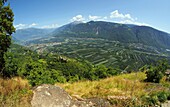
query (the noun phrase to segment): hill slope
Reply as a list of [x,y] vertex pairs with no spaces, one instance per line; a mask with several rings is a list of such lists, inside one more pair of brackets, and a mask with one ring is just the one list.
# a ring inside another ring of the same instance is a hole
[[105,39],[122,42],[125,43],[140,43],[146,45],[153,46],[159,48],[166,48],[170,49],[170,36],[169,34],[155,29],[150,27],[144,26],[139,26],[135,25],[131,26],[124,24],[120,24],[116,23],[97,21],[99,22],[89,21],[91,22],[84,23],[72,24],[72,23],[61,27],[57,29],[53,32],[53,36],[60,37],[72,37],[91,38],[100,38]]
[[[71,84],[69,83],[65,84],[61,84],[57,83],[56,85],[58,85],[64,88],[73,98],[77,98],[81,99],[86,98],[103,98],[107,99],[111,103],[113,107],[125,107],[130,106],[128,107],[141,106],[149,106],[154,107],[155,105],[159,105],[162,100],[161,100],[163,97],[160,97],[160,93],[163,96],[163,94],[166,96],[165,94],[166,92],[170,94],[168,88],[170,86],[170,82],[166,82],[166,83],[163,82],[159,84],[143,82],[146,77],[145,73],[141,72],[139,72],[137,73],[124,74],[97,81],[84,81],[76,82]],[[167,84],[167,86],[163,85],[166,84]]]

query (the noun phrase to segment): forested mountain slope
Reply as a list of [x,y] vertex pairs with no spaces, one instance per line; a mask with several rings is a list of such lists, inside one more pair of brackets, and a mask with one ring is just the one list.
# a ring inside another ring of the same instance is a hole
[[97,21],[98,22],[91,21],[90,22],[84,23],[73,24],[73,23],[63,26],[57,29],[53,32],[53,36],[60,37],[72,37],[91,38],[99,38],[106,39],[114,41],[117,41],[125,43],[140,43],[146,45],[153,46],[159,48],[170,48],[170,36],[169,34],[155,29],[150,27],[144,26],[130,25],[107,22]]

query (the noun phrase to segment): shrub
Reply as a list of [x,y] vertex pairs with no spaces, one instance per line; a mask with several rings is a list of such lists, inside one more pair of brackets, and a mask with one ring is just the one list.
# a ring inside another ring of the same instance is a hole
[[155,66],[149,66],[147,72],[146,70],[146,74],[147,78],[146,81],[149,82],[159,83],[161,79],[162,79],[165,74],[165,70],[166,71],[168,66],[167,62],[163,60],[164,61],[159,61],[157,65]]
[[154,105],[158,104],[159,100],[157,96],[157,95],[154,94],[152,95],[148,98],[149,105]]
[[158,91],[157,96],[160,102],[165,102],[168,98],[169,93],[164,91],[163,92],[159,92]]

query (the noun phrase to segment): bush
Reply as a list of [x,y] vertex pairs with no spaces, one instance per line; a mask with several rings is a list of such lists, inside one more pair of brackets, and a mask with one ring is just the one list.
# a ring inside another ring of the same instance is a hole
[[46,69],[46,66],[40,63],[36,62],[32,62],[32,63],[26,65],[27,73],[26,75],[25,73],[26,78],[28,79],[30,84],[33,86],[39,85],[42,84],[54,84],[56,81],[52,78],[51,77],[51,73],[50,71]]
[[61,71],[53,69],[48,73],[51,73],[51,78],[57,82],[64,83],[66,82],[66,78],[65,77],[61,75]]
[[166,102],[164,101],[168,100],[169,93],[167,92],[163,92],[165,91],[161,92],[158,92],[157,95],[160,102]]
[[141,101],[142,99],[143,103],[146,103],[143,105],[152,105],[150,106],[160,105],[160,103],[162,103],[166,101],[166,100],[170,100],[168,99],[170,96],[170,92],[166,91],[158,91],[160,92],[156,92],[149,94],[151,95],[147,95],[141,96]]
[[27,76],[27,80],[28,79],[30,84],[33,86],[34,86],[42,84],[54,84],[55,82],[55,81],[52,77],[51,79],[51,75],[49,71],[45,71],[40,69],[34,69],[31,71],[30,70],[30,74]]
[[4,74],[8,77],[11,77],[18,76],[17,73],[18,65],[17,67],[18,60],[14,58],[14,55],[12,53],[8,52],[4,55],[5,63],[5,70]]
[[159,101],[159,100],[157,96],[157,95],[154,94],[152,95],[147,99],[150,106],[151,105],[157,105]]
[[157,65],[155,66],[149,66],[147,72],[146,70],[146,74],[147,78],[146,81],[149,82],[159,83],[161,79],[162,79],[165,74],[165,70],[166,71],[168,66],[167,62],[163,60],[164,61],[159,61]]

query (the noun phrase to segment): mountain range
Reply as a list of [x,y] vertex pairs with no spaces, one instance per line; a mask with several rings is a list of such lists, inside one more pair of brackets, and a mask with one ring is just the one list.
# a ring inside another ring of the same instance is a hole
[[161,49],[161,48],[166,49],[170,49],[170,34],[160,31],[151,27],[145,26],[141,26],[125,24],[114,23],[110,22],[96,21],[89,21],[91,22],[83,23],[77,22],[71,23],[55,29],[41,29],[33,28],[23,29],[17,30],[15,34],[13,35],[16,39],[21,40],[27,40],[25,41],[34,40],[40,40],[39,38],[52,36],[53,37],[67,37],[86,38],[97,38],[106,39],[114,41],[118,41],[124,43],[140,43],[146,45],[155,47]]
[[157,30],[151,27],[145,26],[130,25],[122,24],[107,22],[98,21],[98,22],[91,21],[86,23],[72,24],[72,23],[61,27],[53,31],[53,36],[61,36],[72,37],[91,38],[100,38],[105,39],[122,42],[123,43],[140,43],[146,45],[155,47],[160,48],[166,48],[170,49],[170,34]]

